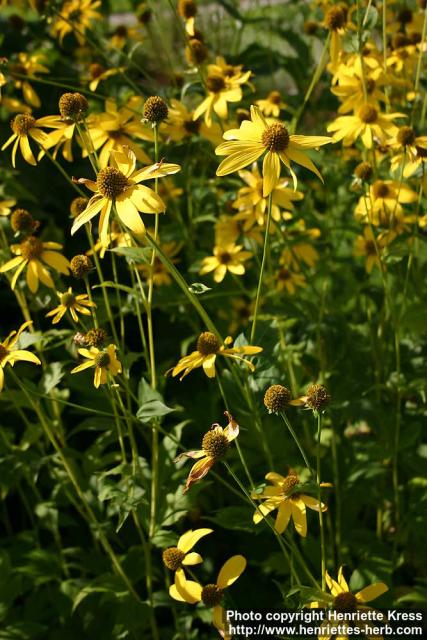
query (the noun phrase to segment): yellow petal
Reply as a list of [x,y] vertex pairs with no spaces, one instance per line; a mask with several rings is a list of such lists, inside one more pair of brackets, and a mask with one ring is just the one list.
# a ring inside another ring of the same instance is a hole
[[247,562],[244,557],[240,555],[236,555],[228,559],[223,566],[219,572],[217,580],[217,584],[220,589],[224,589],[234,583],[243,572],[245,570]]

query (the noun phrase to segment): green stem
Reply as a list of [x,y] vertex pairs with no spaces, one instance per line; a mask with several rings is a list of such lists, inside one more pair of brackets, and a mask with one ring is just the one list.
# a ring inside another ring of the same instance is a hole
[[298,448],[300,452],[306,466],[309,471],[313,473],[312,467],[309,463],[306,455],[300,441],[295,432],[285,412],[279,412],[286,425]]
[[317,414],[317,445],[316,449],[317,471],[318,503],[319,501],[319,521],[321,545],[321,571],[322,591],[325,591],[326,585],[325,581],[326,567],[326,559],[325,536],[323,514],[322,510],[321,481],[321,461],[320,457],[321,441],[322,417],[319,411]]
[[254,313],[251,331],[250,343],[253,344],[255,336],[260,296],[261,292],[266,259],[268,248],[269,233],[270,229],[272,210],[272,193],[270,193],[268,199],[268,209],[266,227],[264,241],[262,260],[260,270],[257,290],[255,304]]

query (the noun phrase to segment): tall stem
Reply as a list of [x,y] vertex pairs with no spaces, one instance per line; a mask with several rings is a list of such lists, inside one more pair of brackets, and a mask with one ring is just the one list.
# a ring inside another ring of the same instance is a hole
[[271,222],[272,208],[272,193],[269,194],[268,201],[268,209],[266,227],[264,241],[262,260],[260,270],[257,290],[255,304],[253,320],[252,324],[250,341],[252,345],[255,337],[256,329],[257,317],[258,313],[259,303],[263,280],[263,276],[265,267],[266,257],[268,249],[268,245],[270,226]]
[[321,545],[321,572],[322,590],[324,591],[326,587],[325,581],[326,563],[326,559],[325,536],[323,515],[322,508],[321,489],[320,485],[321,481],[321,461],[320,457],[321,441],[322,417],[320,411],[317,414],[317,444],[316,453],[317,469],[316,468],[319,509],[319,521]]

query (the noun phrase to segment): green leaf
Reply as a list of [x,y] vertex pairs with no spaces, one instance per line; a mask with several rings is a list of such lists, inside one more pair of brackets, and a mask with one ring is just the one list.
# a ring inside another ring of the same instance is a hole
[[115,247],[110,250],[124,256],[130,260],[137,262],[149,263],[149,257],[152,253],[152,249],[149,247],[128,247],[125,246],[121,247]]
[[137,418],[143,422],[148,421],[154,417],[161,417],[170,413],[176,411],[176,409],[166,406],[162,401],[158,400],[153,400],[146,403],[138,409],[137,414]]
[[53,362],[45,366],[43,370],[44,372],[39,384],[40,389],[47,395],[58,385],[65,374],[62,369],[64,364],[60,362]]
[[72,611],[74,612],[81,603],[90,595],[96,593],[105,593],[114,595],[118,597],[129,593],[124,588],[123,581],[116,576],[105,574],[95,579],[91,584],[86,586],[78,593],[73,602]]

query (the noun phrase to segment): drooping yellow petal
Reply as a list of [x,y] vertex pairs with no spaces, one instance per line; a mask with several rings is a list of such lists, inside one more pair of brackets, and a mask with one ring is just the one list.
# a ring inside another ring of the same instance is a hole
[[182,535],[179,539],[177,546],[180,550],[186,553],[191,550],[200,539],[209,534],[213,532],[213,530],[208,528],[200,528],[202,529],[192,530],[188,531]]
[[243,572],[245,569],[247,564],[246,560],[243,556],[239,555],[235,555],[227,560],[219,572],[217,580],[217,584],[220,589],[224,589],[234,583]]
[[388,591],[388,587],[383,583],[376,583],[366,587],[357,593],[356,595],[357,601],[365,603],[375,599],[382,595]]
[[263,196],[266,197],[274,190],[278,183],[280,178],[280,162],[278,154],[272,151],[268,151],[264,158],[263,163]]

